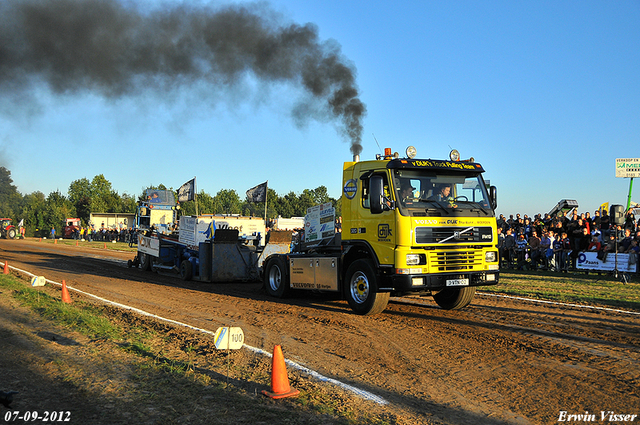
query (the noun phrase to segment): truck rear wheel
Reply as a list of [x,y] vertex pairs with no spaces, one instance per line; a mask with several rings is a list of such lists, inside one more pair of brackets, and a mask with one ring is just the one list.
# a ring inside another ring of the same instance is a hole
[[371,315],[380,313],[386,308],[390,295],[388,292],[378,292],[377,276],[370,260],[361,259],[353,262],[348,268],[345,276],[344,295],[353,311],[358,314],[363,315]]
[[152,260],[153,257],[147,254],[143,253],[139,253],[140,261],[140,265],[143,271],[149,271],[151,270]]
[[183,260],[180,265],[180,275],[183,281],[189,281],[192,279],[193,275],[193,268],[191,262],[188,260]]
[[459,287],[461,288],[448,287],[433,295],[435,302],[442,308],[448,310],[459,310],[469,305],[473,299],[476,289],[475,287]]
[[278,257],[272,259],[268,262],[265,270],[264,279],[265,289],[270,296],[281,298],[287,294],[289,290],[289,285],[288,278],[285,266],[285,263],[282,258]]

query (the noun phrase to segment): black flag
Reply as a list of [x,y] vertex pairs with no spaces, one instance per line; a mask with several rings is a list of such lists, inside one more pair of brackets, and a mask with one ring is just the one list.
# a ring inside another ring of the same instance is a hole
[[246,193],[249,202],[266,202],[267,186],[268,181],[264,183],[256,186],[250,189]]
[[178,201],[181,202],[190,201],[195,199],[195,176],[193,179],[187,182],[181,186],[178,190]]

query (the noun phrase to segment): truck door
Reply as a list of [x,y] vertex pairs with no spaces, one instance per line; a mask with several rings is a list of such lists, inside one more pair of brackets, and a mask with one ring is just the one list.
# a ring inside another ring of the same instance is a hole
[[363,238],[373,247],[380,264],[393,265],[396,241],[395,210],[396,201],[386,172],[375,172],[362,175],[362,183],[361,202],[358,208],[359,221],[358,225]]

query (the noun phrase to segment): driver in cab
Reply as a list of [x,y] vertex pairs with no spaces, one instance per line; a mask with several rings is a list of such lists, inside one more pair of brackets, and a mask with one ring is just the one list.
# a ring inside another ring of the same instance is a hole
[[407,181],[402,182],[400,192],[400,199],[403,205],[412,204],[413,202],[415,189],[411,184],[409,180],[405,180]]
[[449,207],[453,208],[457,208],[457,205],[455,204],[455,200],[451,195],[451,186],[448,184],[441,184],[436,186],[436,190],[434,195],[429,198],[429,200],[440,201],[438,202],[448,203]]

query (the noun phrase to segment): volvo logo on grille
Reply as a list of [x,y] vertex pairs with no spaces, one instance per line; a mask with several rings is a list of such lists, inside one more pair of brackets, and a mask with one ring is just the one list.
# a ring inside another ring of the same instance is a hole
[[455,240],[459,240],[461,239],[461,235],[459,231],[455,231],[453,234],[453,236]]

